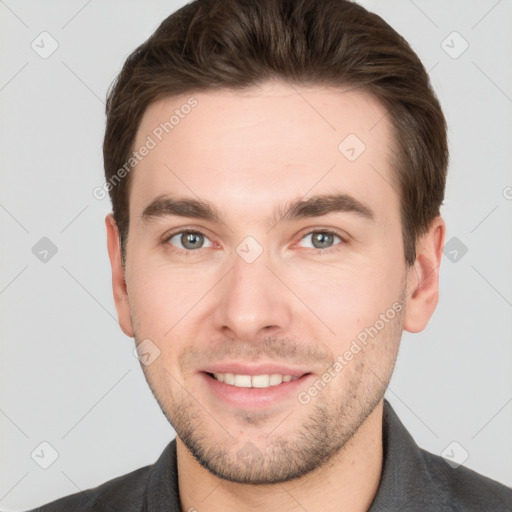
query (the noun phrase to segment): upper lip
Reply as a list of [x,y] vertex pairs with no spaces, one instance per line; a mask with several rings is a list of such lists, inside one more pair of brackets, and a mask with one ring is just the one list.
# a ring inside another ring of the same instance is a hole
[[217,363],[211,364],[201,370],[204,372],[211,373],[229,373],[241,375],[257,375],[274,374],[289,375],[293,377],[300,377],[310,372],[301,368],[293,367],[284,364],[268,363],[263,363],[250,365],[242,362],[229,361],[231,362]]

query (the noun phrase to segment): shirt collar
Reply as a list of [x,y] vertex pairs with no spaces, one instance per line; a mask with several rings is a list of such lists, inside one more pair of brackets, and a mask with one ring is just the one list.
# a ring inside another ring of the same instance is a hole
[[181,511],[178,483],[176,439],[173,439],[167,446],[151,470],[146,488],[143,509],[144,512],[173,512]]
[[426,510],[421,506],[425,505],[423,498],[425,493],[432,492],[433,488],[429,485],[431,480],[427,465],[422,455],[422,451],[400,420],[388,401],[384,399],[382,436],[383,448],[383,465],[379,487],[368,512],[379,512],[403,510]]

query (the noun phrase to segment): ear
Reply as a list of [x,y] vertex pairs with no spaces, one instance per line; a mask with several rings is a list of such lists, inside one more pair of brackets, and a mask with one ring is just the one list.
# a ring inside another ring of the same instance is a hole
[[109,257],[112,269],[112,285],[115,304],[118,316],[119,324],[123,332],[129,337],[134,338],[134,333],[131,318],[126,284],[125,279],[125,271],[122,265],[121,258],[121,247],[118,227],[112,213],[109,213],[105,219],[107,234],[107,241]]
[[439,291],[439,269],[441,261],[446,229],[444,220],[438,215],[432,222],[428,232],[418,239],[416,246],[416,259],[413,266],[407,270],[407,293],[403,328],[407,331],[413,333],[422,331],[427,325],[438,303]]

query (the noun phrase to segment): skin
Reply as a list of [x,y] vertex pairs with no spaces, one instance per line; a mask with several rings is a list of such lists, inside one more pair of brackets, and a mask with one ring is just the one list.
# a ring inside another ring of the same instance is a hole
[[[250,510],[367,511],[376,493],[382,469],[382,427],[383,397],[393,370],[403,330],[418,332],[425,328],[438,302],[438,273],[445,233],[445,222],[437,216],[427,234],[417,241],[417,259],[411,268],[405,264],[399,209],[399,199],[389,158],[391,151],[391,129],[384,107],[366,93],[319,87],[295,87],[274,81],[244,92],[222,91],[192,94],[199,104],[136,166],[130,191],[130,222],[125,269],[121,263],[119,233],[112,215],[105,217],[114,295],[120,326],[138,344],[149,337],[161,353],[149,366],[141,365],[148,383],[159,404],[176,431],[181,510],[213,511]],[[359,334],[374,324],[395,303],[403,308],[325,387],[305,405],[294,393],[261,410],[236,409],[212,395],[198,372],[206,364],[233,357],[243,361],[271,361],[305,367],[318,380]],[[376,216],[373,221],[351,212],[335,212],[319,217],[269,223],[267,215],[291,200],[336,192],[348,193],[370,207]],[[224,223],[174,216],[141,221],[141,212],[160,194],[175,194],[209,202],[223,214]],[[143,116],[134,147],[142,145],[150,133],[192,95],[185,95],[153,102]],[[366,150],[352,163],[338,150],[338,145],[351,132],[365,142]],[[166,242],[165,238],[181,229],[197,229],[206,235],[202,249],[187,249],[179,235]],[[264,251],[253,263],[247,263],[236,251],[237,246],[250,234]],[[333,229],[340,235],[321,253],[313,241],[315,233]],[[237,455],[244,446],[254,457],[242,460]]]

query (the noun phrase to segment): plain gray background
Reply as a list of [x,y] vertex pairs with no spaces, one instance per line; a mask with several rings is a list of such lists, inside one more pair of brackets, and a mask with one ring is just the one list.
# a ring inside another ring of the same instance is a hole
[[[105,93],[129,53],[152,33],[160,22],[185,2],[177,1],[0,1],[1,73],[0,79],[1,129],[0,247],[1,385],[0,423],[1,441],[0,508],[5,511],[20,511],[90,487],[154,462],[174,434],[149,390],[137,359],[133,355],[134,341],[123,334],[118,325],[113,301],[104,220],[111,207],[108,199],[96,200],[91,191],[103,183],[102,143]],[[512,176],[511,172],[512,102],[512,2],[508,0],[449,1],[375,0],[360,2],[380,15],[408,40],[425,64],[448,120],[451,158],[443,215],[447,223],[447,244],[441,267],[441,301],[427,329],[421,334],[404,333],[398,364],[386,396],[421,447],[456,461],[467,457],[463,464],[512,487],[512,324]],[[49,238],[57,252],[44,262],[36,256]],[[59,455],[47,469],[40,467],[51,462],[54,449]]]

